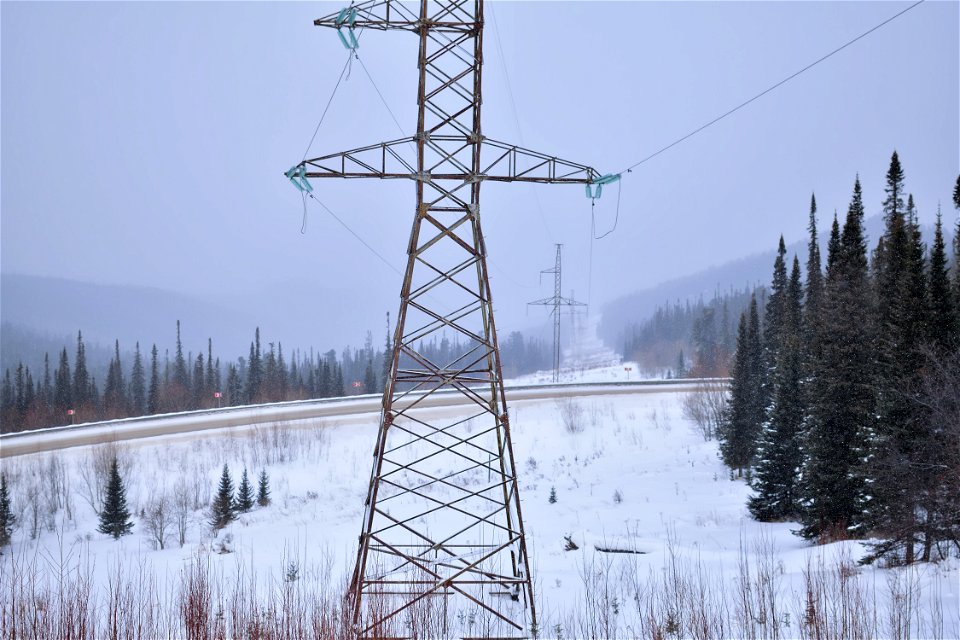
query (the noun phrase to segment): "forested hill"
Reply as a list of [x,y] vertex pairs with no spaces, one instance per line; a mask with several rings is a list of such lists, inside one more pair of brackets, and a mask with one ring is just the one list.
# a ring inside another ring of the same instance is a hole
[[[678,277],[653,287],[624,295],[604,305],[602,309],[602,318],[599,330],[601,338],[616,349],[622,349],[630,337],[634,326],[652,317],[658,309],[681,305],[702,303],[707,304],[717,296],[733,290],[752,289],[769,281],[777,250],[770,250],[734,260],[691,274]],[[807,260],[807,246],[804,237],[786,238],[789,242],[786,247],[789,256],[797,255],[802,264]],[[877,239],[882,232],[883,222],[881,215],[868,219],[865,223],[868,238]],[[829,225],[827,214],[823,211],[820,218],[820,226]],[[826,252],[826,241],[821,237],[821,254]],[[923,228],[924,235],[932,235],[932,228]],[[775,247],[777,238],[771,238],[770,245]]]
[[[142,286],[97,284],[66,279],[4,273],[0,286],[2,321],[28,328],[33,333],[55,337],[72,336],[81,328],[90,345],[100,344],[110,351],[117,338],[124,347],[155,342],[172,344],[172,328],[179,319],[185,328],[183,339],[188,349],[205,349],[207,336],[214,336],[224,353],[241,354],[246,352],[253,326],[269,327],[270,335],[287,345],[328,347],[357,343],[365,329],[378,329],[383,323],[383,315],[395,302],[365,298],[362,292],[349,292],[304,281],[289,281],[264,289],[252,290],[243,295],[224,292],[201,296]],[[27,354],[12,354],[4,343],[3,368],[14,366],[19,359],[36,364]],[[333,311],[351,308],[351,315]],[[35,355],[42,361],[42,351]]]

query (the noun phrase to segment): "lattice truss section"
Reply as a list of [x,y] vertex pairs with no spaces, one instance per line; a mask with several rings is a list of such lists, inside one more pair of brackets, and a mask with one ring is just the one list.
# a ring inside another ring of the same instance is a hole
[[[362,29],[403,29],[419,36],[418,124],[415,136],[306,160],[295,167],[303,178],[406,178],[415,182],[417,201],[401,295],[390,377],[386,387],[351,592],[357,637],[409,637],[414,634],[438,637],[529,638],[536,616],[489,284],[480,213],[480,186],[485,180],[591,184],[600,176],[592,168],[482,137],[480,124],[483,10],[480,0],[420,2],[418,10],[391,0],[373,0],[315,21],[316,25],[337,28],[348,47]],[[424,400],[442,391],[452,393],[451,403],[467,398],[472,409],[426,408]],[[443,339],[460,349],[449,361],[439,361],[434,346]]]

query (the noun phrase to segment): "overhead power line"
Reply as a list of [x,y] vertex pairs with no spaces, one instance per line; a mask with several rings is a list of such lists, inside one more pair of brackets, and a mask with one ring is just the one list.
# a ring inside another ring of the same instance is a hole
[[741,109],[819,64],[877,30],[925,2],[927,0],[918,0],[918,1],[890,17],[837,48],[773,85],[719,116],[628,167],[619,173],[626,173],[690,138]]

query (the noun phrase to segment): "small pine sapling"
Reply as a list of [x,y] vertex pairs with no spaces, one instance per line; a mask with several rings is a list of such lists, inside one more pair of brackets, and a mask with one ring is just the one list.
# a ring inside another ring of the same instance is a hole
[[0,474],[0,547],[6,546],[10,543],[13,529],[16,519],[11,509],[9,496],[5,474]]
[[266,506],[270,504],[270,496],[269,481],[267,473],[265,469],[263,469],[259,477],[257,503],[260,506]]
[[116,539],[130,532],[133,526],[127,506],[124,485],[118,469],[117,457],[112,458],[107,487],[105,492],[104,505],[100,515],[99,531],[112,536]]
[[242,475],[240,484],[237,491],[237,495],[234,507],[235,511],[244,513],[249,511],[253,508],[254,502],[253,490],[248,478],[248,474],[246,468],[244,468]]
[[555,487],[551,487],[549,496],[548,501],[551,504],[555,504],[557,501],[557,496]]
[[235,519],[233,495],[234,490],[228,467],[225,463],[223,469],[218,488],[217,494],[212,504],[210,525],[216,530],[220,530]]

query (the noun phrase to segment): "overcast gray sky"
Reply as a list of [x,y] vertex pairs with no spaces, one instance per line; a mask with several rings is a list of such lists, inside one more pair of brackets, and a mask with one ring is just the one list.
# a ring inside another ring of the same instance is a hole
[[[38,3],[2,2],[2,271],[155,286],[182,292],[241,291],[302,279],[305,295],[318,285],[364,289],[395,309],[400,279],[319,208],[310,208],[306,235],[301,235],[301,199],[281,173],[300,160],[346,57],[334,32],[313,27],[311,20],[339,9],[336,3]],[[930,0],[812,70],[624,177],[617,231],[593,245],[592,282],[588,282],[590,206],[580,187],[487,185],[483,212],[501,331],[524,324],[524,302],[551,293],[538,285],[538,270],[552,265],[555,241],[565,243],[565,291],[596,301],[773,246],[781,232],[791,241],[803,237],[809,196],[815,190],[823,213],[846,209],[855,173],[861,176],[870,213],[879,212],[883,177],[893,148],[898,149],[923,222],[932,222],[939,199],[952,222],[951,190],[958,173],[958,3]],[[483,125],[485,134],[609,171],[619,171],[795,71],[905,7],[904,2],[684,2],[498,2],[488,5],[485,44]],[[396,266],[402,265],[415,197],[412,182],[324,181],[315,184],[319,197]],[[397,137],[400,133],[357,65],[342,85],[311,149],[316,156]],[[360,55],[408,135],[415,130],[416,38],[410,34],[369,32],[362,37]],[[596,209],[598,232],[613,225],[617,188],[607,189]],[[512,110],[505,69],[514,95],[517,118]]]

